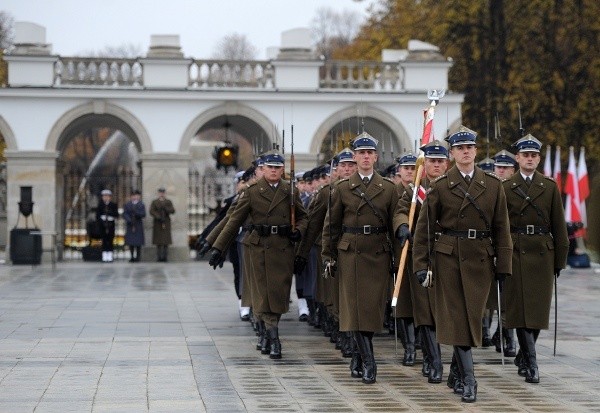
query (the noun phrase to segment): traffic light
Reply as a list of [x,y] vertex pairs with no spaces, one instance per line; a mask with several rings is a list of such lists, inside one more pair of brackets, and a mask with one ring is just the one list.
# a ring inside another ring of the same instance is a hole
[[237,169],[237,162],[238,148],[234,145],[227,144],[224,146],[219,146],[215,147],[214,152],[214,156],[216,160],[217,164],[217,168],[222,168],[226,170],[230,167]]

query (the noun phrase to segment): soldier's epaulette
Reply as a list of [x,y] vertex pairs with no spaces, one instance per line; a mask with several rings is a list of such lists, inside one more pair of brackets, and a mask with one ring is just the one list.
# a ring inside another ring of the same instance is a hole
[[395,185],[394,181],[390,178],[388,177],[383,177],[383,179],[388,181]]
[[436,178],[432,181],[430,182],[433,183],[434,183],[442,179],[447,178],[447,174],[443,174]]
[[345,179],[341,179],[335,182],[335,184],[336,186],[343,182],[349,181],[349,178],[343,178]]
[[554,178],[549,176],[543,175],[542,176],[548,180],[553,181],[551,182],[556,182]]
[[498,180],[502,181],[502,179],[492,172],[488,171],[484,171],[486,175],[490,176],[497,179]]
[[249,188],[257,184],[257,181],[253,182],[249,184],[246,184],[247,188]]

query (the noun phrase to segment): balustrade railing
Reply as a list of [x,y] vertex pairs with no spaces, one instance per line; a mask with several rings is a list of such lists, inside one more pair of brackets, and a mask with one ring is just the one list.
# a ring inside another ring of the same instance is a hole
[[270,89],[274,88],[274,69],[269,61],[259,61],[255,60],[243,61],[221,60],[201,60],[197,59],[192,61],[189,67],[189,86],[192,88],[258,88]]
[[60,57],[55,64],[54,75],[54,85],[59,86],[74,85],[120,87],[141,87],[143,84],[143,65],[136,59],[100,58]]
[[356,61],[326,60],[320,70],[320,87],[326,89],[352,89],[363,90],[400,91],[404,90],[404,77],[400,65],[396,62]]

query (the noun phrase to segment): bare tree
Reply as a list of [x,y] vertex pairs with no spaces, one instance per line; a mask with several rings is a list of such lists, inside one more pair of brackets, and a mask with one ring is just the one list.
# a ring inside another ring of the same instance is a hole
[[119,46],[106,46],[102,49],[96,51],[90,50],[78,53],[79,56],[92,57],[101,57],[124,58],[134,58],[142,56],[142,50],[140,45],[136,45],[129,43],[125,43]]
[[252,60],[256,59],[257,49],[253,44],[252,45],[245,34],[231,33],[232,34],[225,35],[217,44],[213,52],[213,59],[232,60]]
[[14,21],[12,16],[8,13],[4,11],[0,11],[0,49],[7,49],[12,45],[14,36],[14,30],[13,25]]
[[326,58],[330,58],[333,50],[339,47],[345,46],[351,43],[357,35],[359,31],[362,19],[358,12],[349,10],[337,11],[331,8],[323,7],[317,10],[316,15],[313,19],[310,26],[312,38],[317,52]]

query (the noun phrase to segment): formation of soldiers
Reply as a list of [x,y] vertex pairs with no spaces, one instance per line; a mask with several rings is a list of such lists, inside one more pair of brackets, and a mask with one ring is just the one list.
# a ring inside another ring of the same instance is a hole
[[[234,249],[240,262],[236,277],[236,291],[240,300],[240,318],[251,321],[258,336],[256,349],[276,360],[283,356],[278,324],[282,314],[288,312],[294,276],[299,320],[322,330],[342,356],[349,358],[350,375],[366,384],[377,382],[377,367],[372,338],[386,327],[400,338],[404,348],[403,365],[414,366],[418,346],[422,351],[422,373],[430,383],[442,383],[444,370],[439,343],[452,346],[453,352],[446,383],[465,402],[476,402],[477,390],[471,347],[492,346],[514,360],[518,372],[529,383],[540,382],[535,346],[540,330],[548,328],[553,284],[566,264],[568,240],[560,194],[553,180],[537,172],[542,143],[530,134],[515,142],[516,155],[503,149],[489,161],[476,165],[476,133],[464,127],[441,142],[436,140],[420,148],[421,158],[406,153],[381,175],[374,169],[378,160],[377,141],[364,131],[328,163],[295,176],[296,188],[284,177],[284,157],[274,150],[259,156],[251,168],[239,176],[238,193],[229,200],[227,212],[203,235],[200,254],[209,254],[209,264],[216,269]],[[499,293],[504,331],[490,336],[491,315],[498,310]],[[400,252],[409,243],[408,263],[399,269]],[[392,308],[390,303],[396,281],[400,282],[397,304]],[[415,171],[422,162],[423,173],[418,177]],[[515,330],[519,346],[518,354],[514,340]]]

